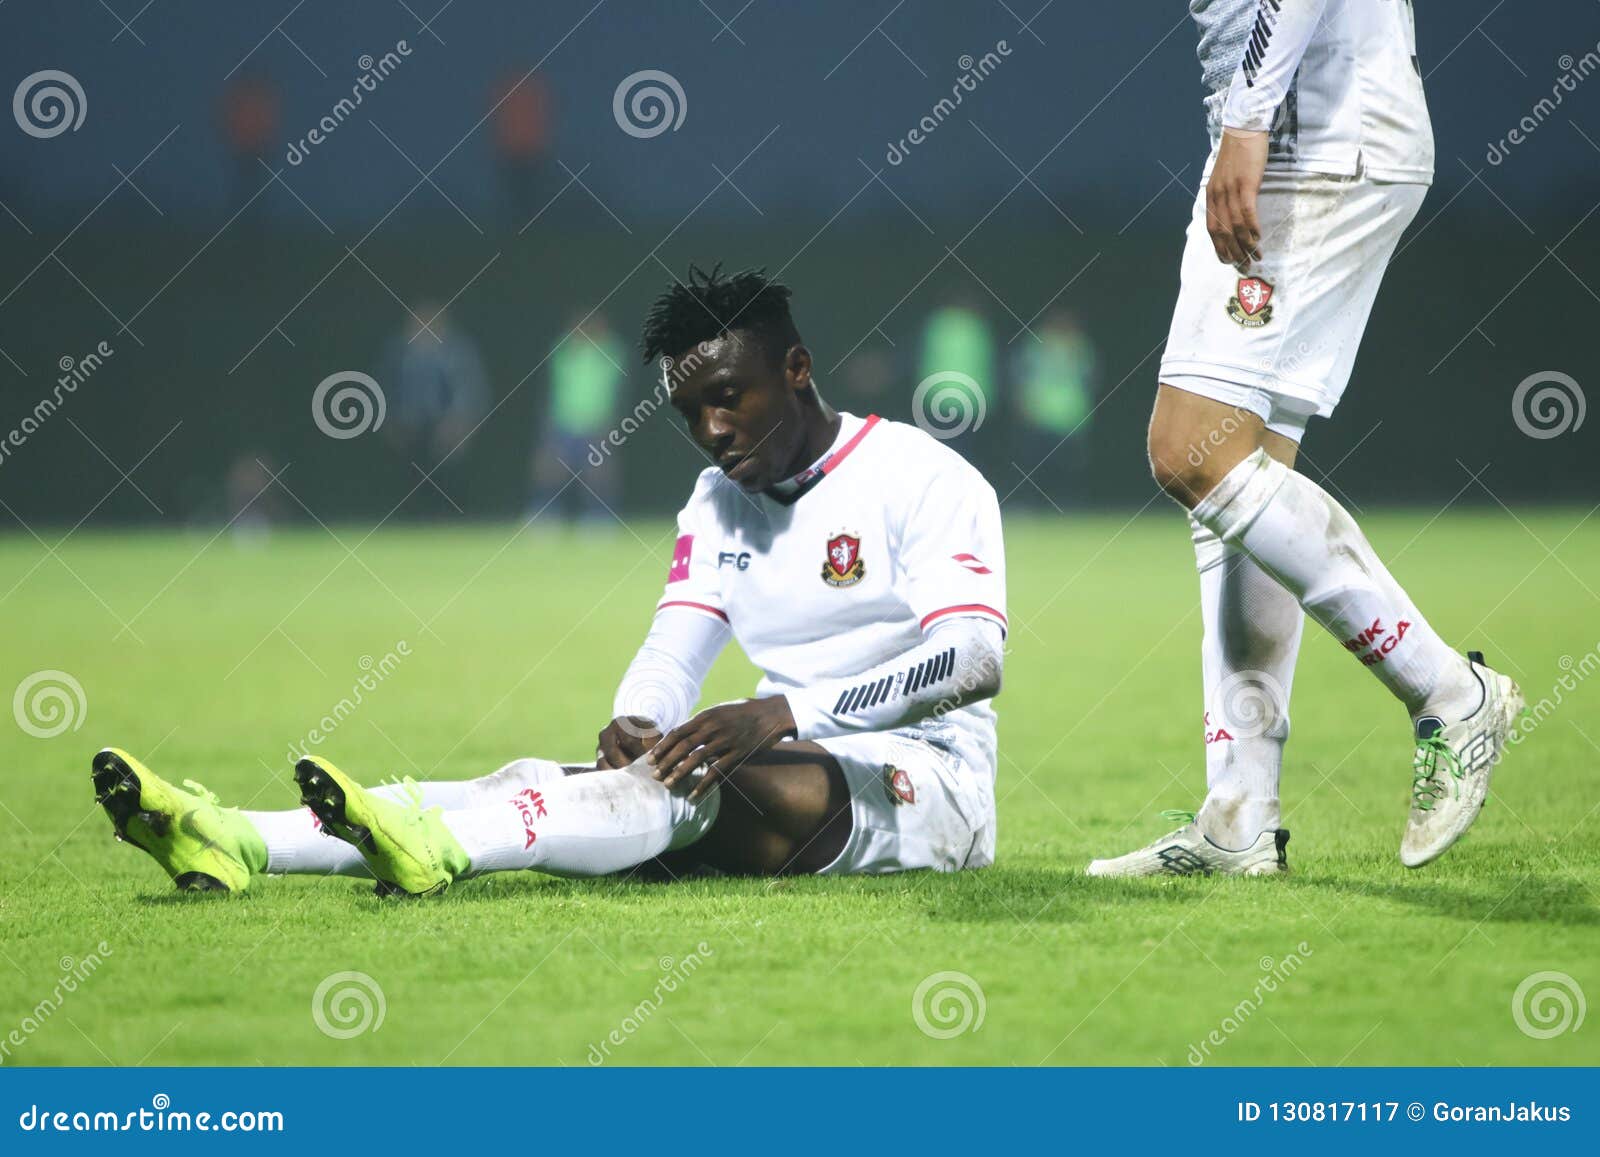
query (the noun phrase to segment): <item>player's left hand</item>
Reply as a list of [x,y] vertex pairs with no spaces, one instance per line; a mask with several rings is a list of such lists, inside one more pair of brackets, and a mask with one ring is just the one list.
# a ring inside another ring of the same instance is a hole
[[786,697],[778,696],[750,699],[708,708],[667,734],[649,756],[655,767],[655,778],[671,789],[701,766],[707,770],[689,798],[700,799],[718,778],[732,771],[756,753],[769,749],[796,732],[796,725]]
[[1216,159],[1206,190],[1207,226],[1218,260],[1245,272],[1251,262],[1261,260],[1261,234],[1257,210],[1257,200],[1268,157],[1268,136],[1266,132],[1224,128]]

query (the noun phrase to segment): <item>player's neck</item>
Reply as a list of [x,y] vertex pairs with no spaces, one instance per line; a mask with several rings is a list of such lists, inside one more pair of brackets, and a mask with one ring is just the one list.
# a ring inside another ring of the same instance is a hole
[[796,460],[790,463],[786,476],[792,477],[808,468],[828,453],[838,439],[842,426],[842,417],[822,399],[818,398],[814,407],[806,407],[803,412],[806,425],[806,433]]

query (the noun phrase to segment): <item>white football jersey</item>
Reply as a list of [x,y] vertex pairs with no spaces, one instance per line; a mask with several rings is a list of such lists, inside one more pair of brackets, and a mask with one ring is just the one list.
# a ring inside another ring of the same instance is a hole
[[[686,606],[725,620],[747,657],[764,672],[756,695],[782,694],[823,680],[848,679],[918,646],[927,628],[947,616],[976,616],[1006,629],[1004,550],[998,502],[994,489],[966,459],[913,425],[841,413],[842,427],[831,451],[792,501],[746,493],[715,467],[703,471],[679,519],[678,537],[661,606]],[[987,700],[899,729],[950,750],[993,777],[996,758],[995,713]]]
[[[1273,170],[1352,176],[1359,171],[1378,181],[1431,184],[1434,167],[1434,143],[1416,48],[1413,0],[1328,0],[1284,97],[1272,119],[1268,167]],[[1200,30],[1199,47],[1213,160],[1231,87],[1242,68],[1251,77],[1273,65],[1272,55],[1283,55],[1285,37],[1273,35],[1283,8],[1306,0],[1189,0],[1190,11]]]

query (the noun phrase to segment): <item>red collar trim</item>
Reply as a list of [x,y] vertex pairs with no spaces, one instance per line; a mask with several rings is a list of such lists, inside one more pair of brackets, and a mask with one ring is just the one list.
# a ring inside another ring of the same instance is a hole
[[783,493],[773,489],[766,490],[767,496],[784,505],[791,505],[833,471],[859,444],[866,435],[881,419],[875,414],[867,417],[862,426],[847,442],[818,465],[813,466],[788,480],[788,485],[793,488]]
[[824,462],[821,468],[822,474],[827,474],[837,467],[842,460],[853,451],[856,447],[881,419],[874,414],[868,416],[863,425],[850,440]]

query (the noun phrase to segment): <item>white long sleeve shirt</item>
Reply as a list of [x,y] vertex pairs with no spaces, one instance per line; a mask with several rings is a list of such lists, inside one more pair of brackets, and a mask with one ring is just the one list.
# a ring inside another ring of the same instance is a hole
[[1417,56],[1412,0],[1189,0],[1190,11],[1200,30],[1199,56],[1208,95],[1205,102],[1214,158],[1222,127],[1270,131],[1268,171],[1319,173],[1350,176],[1360,172],[1374,180],[1431,185],[1434,167],[1433,137]]
[[677,543],[654,627],[616,693],[615,715],[645,715],[667,728],[688,717],[713,658],[731,636],[763,674],[755,694],[788,696],[801,740],[872,729],[901,729],[956,752],[970,766],[994,774],[996,759],[995,714],[987,699],[951,706],[959,691],[997,682],[1006,619],[1005,562],[998,503],[994,490],[961,456],[914,426],[845,414],[832,451],[810,471],[803,491],[786,499],[745,493],[716,469],[705,470],[679,518]]

